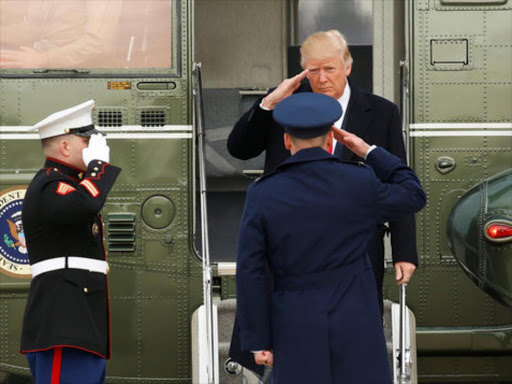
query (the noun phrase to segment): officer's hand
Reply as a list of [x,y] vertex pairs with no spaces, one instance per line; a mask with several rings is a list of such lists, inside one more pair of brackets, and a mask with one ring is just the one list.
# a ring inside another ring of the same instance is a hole
[[361,158],[365,158],[366,155],[370,147],[366,142],[357,136],[344,130],[332,126],[331,129],[333,131],[334,137],[337,141],[343,144],[354,153]]
[[413,263],[402,261],[404,262],[399,262],[395,263],[395,273],[396,277],[397,285],[401,285],[409,282],[416,268],[416,267]]
[[297,75],[291,78],[285,80],[272,92],[263,99],[262,104],[265,108],[272,110],[277,106],[277,104],[285,98],[289,96],[299,87],[302,80],[305,79],[309,71],[308,68]]
[[100,134],[95,134],[90,137],[88,147],[84,148],[82,152],[82,157],[84,162],[87,167],[91,160],[100,160],[108,163],[110,160],[110,150],[107,144],[104,136]]
[[260,365],[273,366],[273,354],[271,351],[265,350],[263,351],[254,353],[254,357],[256,364]]

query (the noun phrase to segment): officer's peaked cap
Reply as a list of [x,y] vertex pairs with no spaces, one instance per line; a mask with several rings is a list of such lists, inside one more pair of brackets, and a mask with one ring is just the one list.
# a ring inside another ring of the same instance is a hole
[[92,120],[92,111],[95,104],[95,100],[89,100],[89,101],[61,111],[52,114],[41,121],[34,125],[33,130],[38,130],[41,139],[68,134],[72,134],[89,137],[93,134],[100,133],[94,126]]
[[312,138],[324,135],[329,131],[331,126],[342,116],[342,109],[340,103],[335,99],[329,96],[321,94],[309,92],[294,94],[282,100],[276,107],[273,112],[273,117],[275,121],[283,127],[286,132],[295,137],[302,138]]

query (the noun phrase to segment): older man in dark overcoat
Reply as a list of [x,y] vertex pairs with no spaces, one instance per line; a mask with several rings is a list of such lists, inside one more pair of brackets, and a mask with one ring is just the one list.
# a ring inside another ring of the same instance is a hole
[[[274,366],[275,384],[303,384],[316,383],[329,384],[392,383],[373,273],[368,255],[369,246],[378,224],[416,212],[425,205],[426,197],[414,172],[398,158],[379,147],[371,146],[351,133],[334,128],[337,140],[361,157],[366,159],[366,163],[343,163],[328,152],[334,140],[331,125],[341,116],[341,107],[336,100],[328,96],[305,92],[285,98],[275,109],[274,118],[285,130],[284,143],[292,155],[272,173],[255,182],[249,189],[241,223],[237,264],[237,313],[240,329],[241,350],[253,351],[257,362]],[[266,294],[267,269],[273,274],[273,291],[270,296]]]

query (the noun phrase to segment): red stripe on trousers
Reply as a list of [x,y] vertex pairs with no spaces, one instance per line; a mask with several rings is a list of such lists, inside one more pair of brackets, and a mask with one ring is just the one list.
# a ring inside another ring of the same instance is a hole
[[55,347],[54,350],[53,362],[52,367],[51,384],[59,384],[60,382],[61,367],[62,359],[62,347]]

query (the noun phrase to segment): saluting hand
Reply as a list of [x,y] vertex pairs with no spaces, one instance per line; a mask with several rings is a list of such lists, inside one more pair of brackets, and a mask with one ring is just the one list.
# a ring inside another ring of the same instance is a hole
[[87,167],[89,162],[93,160],[100,160],[109,163],[110,159],[110,149],[107,144],[106,140],[104,136],[100,134],[95,134],[90,137],[88,146],[82,150],[82,157],[84,162]]
[[273,353],[270,351],[266,350],[258,352],[254,352],[254,357],[256,364],[260,365],[273,366]]
[[370,147],[366,142],[357,136],[344,130],[332,126],[331,129],[333,131],[334,137],[337,141],[341,143],[358,156],[364,159]]
[[302,80],[305,79],[309,71],[308,68],[297,75],[288,79],[286,79],[272,92],[263,99],[262,104],[264,107],[273,110],[277,105],[280,102],[285,98],[289,96],[299,87]]

